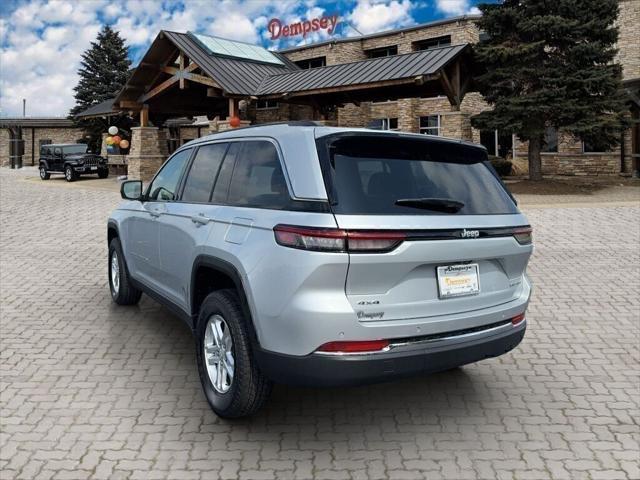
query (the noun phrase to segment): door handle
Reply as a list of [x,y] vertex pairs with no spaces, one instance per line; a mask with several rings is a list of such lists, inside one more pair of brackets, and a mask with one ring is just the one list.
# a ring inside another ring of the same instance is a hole
[[150,216],[157,218],[158,217],[162,214],[161,213],[160,211],[151,210],[147,211],[149,212]]
[[208,224],[208,223],[213,220],[201,214],[199,214],[191,217],[191,221],[199,227],[199,226]]

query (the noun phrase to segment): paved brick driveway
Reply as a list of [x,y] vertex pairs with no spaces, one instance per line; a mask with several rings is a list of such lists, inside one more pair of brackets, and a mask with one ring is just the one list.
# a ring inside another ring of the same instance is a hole
[[146,297],[137,308],[121,308],[111,304],[106,283],[105,219],[119,197],[108,189],[83,188],[82,182],[69,186],[59,179],[46,183],[24,179],[27,174],[0,170],[1,375],[0,478],[12,478],[366,478],[475,478],[562,479],[639,478],[639,438],[640,206],[530,209],[527,213],[535,228],[536,252],[529,271],[536,285],[525,342],[513,353],[452,372],[370,387],[324,390],[277,387],[267,408],[253,419],[233,422],[221,421],[208,409],[197,380],[191,336],[181,322]]

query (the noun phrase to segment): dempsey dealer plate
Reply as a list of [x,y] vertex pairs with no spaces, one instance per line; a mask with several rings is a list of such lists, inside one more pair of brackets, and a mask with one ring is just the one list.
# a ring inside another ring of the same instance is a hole
[[472,295],[476,295],[480,292],[478,264],[461,264],[457,265],[437,266],[437,275],[439,295],[440,299]]

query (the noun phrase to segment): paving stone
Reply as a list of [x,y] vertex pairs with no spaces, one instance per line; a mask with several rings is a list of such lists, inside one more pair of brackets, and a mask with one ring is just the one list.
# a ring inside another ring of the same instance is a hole
[[640,475],[638,370],[638,322],[640,318],[640,205],[547,206],[525,209],[535,231],[535,250],[529,270],[534,286],[525,339],[517,349],[505,355],[444,373],[357,388],[319,389],[276,386],[271,401],[254,418],[232,422],[218,419],[210,410],[199,387],[191,334],[183,323],[146,296],[136,308],[118,307],[111,302],[107,285],[106,217],[120,199],[113,189],[98,187],[111,180],[83,179],[70,185],[58,177],[42,183],[33,169],[14,171],[2,168],[0,180],[0,478],[93,478],[97,479],[238,478],[372,478],[637,479]]

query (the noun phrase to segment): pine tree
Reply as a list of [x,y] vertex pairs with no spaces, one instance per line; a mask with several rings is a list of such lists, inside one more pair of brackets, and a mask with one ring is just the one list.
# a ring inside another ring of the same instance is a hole
[[619,64],[614,63],[618,31],[614,24],[618,14],[617,0],[505,0],[500,4],[481,4],[482,17],[478,22],[479,28],[488,34],[488,39],[476,45],[475,54],[483,71],[476,79],[480,92],[493,109],[472,117],[472,125],[476,128],[516,133],[521,140],[529,141],[528,154],[530,180],[542,179],[540,151],[544,143],[544,132],[547,127],[561,128],[580,140],[593,141],[604,147],[611,147],[619,140],[624,121],[625,102],[621,84],[622,72]]
[[[126,82],[129,75],[129,68],[131,63],[128,57],[128,48],[118,32],[106,24],[98,34],[96,41],[91,43],[91,47],[82,54],[82,59],[78,73],[80,77],[78,85],[74,87],[76,104],[70,111],[70,118],[91,106],[114,97]],[[76,119],[76,123],[90,136],[90,145],[94,148],[99,148],[102,134],[108,127],[106,120],[99,119]],[[119,121],[126,123],[126,118]]]

